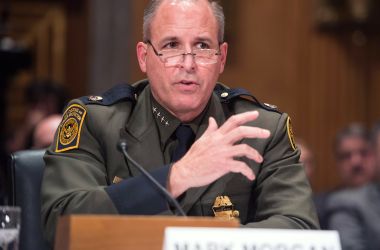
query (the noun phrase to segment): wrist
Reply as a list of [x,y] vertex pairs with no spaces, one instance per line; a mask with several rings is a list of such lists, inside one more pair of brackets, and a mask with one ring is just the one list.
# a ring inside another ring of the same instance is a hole
[[181,167],[179,166],[179,162],[177,162],[173,164],[170,171],[168,181],[168,189],[171,194],[175,199],[187,190],[186,184],[186,181],[184,181],[184,175],[181,171]]

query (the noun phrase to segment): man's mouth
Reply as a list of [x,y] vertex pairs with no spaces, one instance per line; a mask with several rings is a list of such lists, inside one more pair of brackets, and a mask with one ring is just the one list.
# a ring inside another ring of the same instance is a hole
[[199,84],[195,81],[187,80],[180,80],[175,84],[177,89],[178,90],[183,93],[194,93],[199,88]]
[[356,175],[358,174],[362,174],[364,171],[363,167],[359,165],[357,165],[352,168],[352,173]]
[[193,85],[193,84],[197,85],[197,83],[193,81],[184,80],[180,80],[182,81],[179,81],[179,84],[189,85]]

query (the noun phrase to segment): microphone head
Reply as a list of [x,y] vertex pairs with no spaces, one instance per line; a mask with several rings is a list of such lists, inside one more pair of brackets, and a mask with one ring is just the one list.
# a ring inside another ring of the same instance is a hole
[[121,151],[126,150],[127,148],[127,140],[122,138],[123,139],[120,139],[117,145],[118,150]]

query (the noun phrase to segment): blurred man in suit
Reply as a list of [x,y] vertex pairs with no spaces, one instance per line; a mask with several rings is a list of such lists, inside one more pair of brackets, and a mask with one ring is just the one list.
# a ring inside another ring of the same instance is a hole
[[373,132],[371,135],[372,148],[374,149],[375,167],[375,181],[369,184],[356,188],[351,188],[332,194],[328,201],[328,211],[329,215],[328,222],[329,228],[338,231],[340,235],[343,250],[376,250],[380,249],[380,162],[380,121],[374,127]]
[[371,156],[368,132],[361,124],[352,123],[343,129],[337,134],[334,147],[335,151],[335,156],[338,170],[341,181],[341,184],[339,188],[346,188],[359,187],[372,181],[374,177],[375,169]]

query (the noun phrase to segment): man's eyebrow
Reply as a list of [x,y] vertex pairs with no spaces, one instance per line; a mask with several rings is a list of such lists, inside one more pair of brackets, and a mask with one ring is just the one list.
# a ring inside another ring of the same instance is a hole
[[168,42],[174,41],[178,41],[179,40],[178,37],[174,36],[169,36],[171,37],[165,37],[162,39],[160,39],[159,43],[162,44]]
[[199,37],[195,40],[198,42],[202,42],[213,43],[212,39],[211,39],[207,37]]
[[217,40],[216,41],[208,37],[198,37],[196,40],[197,43],[202,42],[203,42],[211,46],[217,46],[221,43]]
[[[159,46],[161,46],[166,43],[169,42],[181,42],[181,38],[180,40],[177,36],[169,36],[161,39],[157,42]],[[210,44],[214,44],[214,40],[207,36],[199,36],[194,39],[194,43],[204,42]]]

